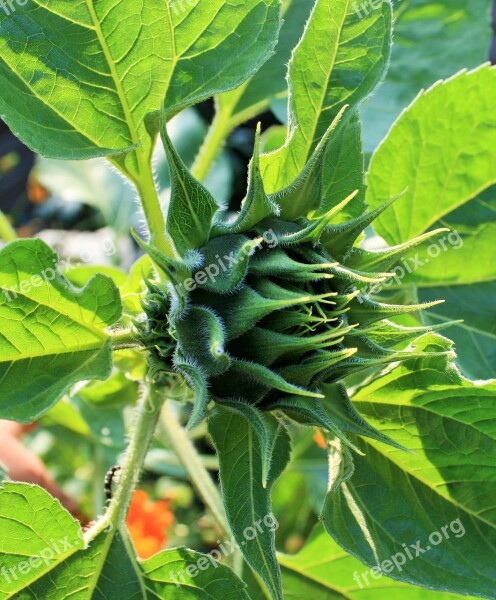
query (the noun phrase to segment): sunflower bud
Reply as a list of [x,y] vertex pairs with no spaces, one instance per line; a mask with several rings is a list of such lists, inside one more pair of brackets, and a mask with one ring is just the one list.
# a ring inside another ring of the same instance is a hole
[[[164,128],[162,135],[170,166],[172,186],[167,231],[178,254],[166,257],[148,244],[142,244],[165,276],[166,284],[151,284],[143,305],[148,320],[141,330],[141,339],[151,352],[154,368],[180,372],[195,394],[195,407],[189,426],[196,426],[207,414],[211,401],[249,414],[278,413],[306,425],[321,427],[353,447],[347,433],[365,435],[388,442],[388,438],[365,423],[353,407],[342,380],[363,370],[421,356],[410,342],[431,329],[396,326],[392,319],[407,312],[418,311],[428,305],[399,306],[382,303],[368,296],[367,290],[392,276],[386,272],[398,258],[394,249],[372,254],[356,248],[365,228],[392,203],[388,201],[380,208],[343,223],[342,210],[355,199],[356,193],[324,212],[316,198],[308,196],[309,190],[318,193],[328,135],[317,148],[305,173],[289,187],[276,194],[266,194],[260,171],[258,132],[250,168],[248,191],[239,213],[231,217],[219,208],[207,190],[189,173],[175,151]],[[414,239],[403,251],[422,241]]]

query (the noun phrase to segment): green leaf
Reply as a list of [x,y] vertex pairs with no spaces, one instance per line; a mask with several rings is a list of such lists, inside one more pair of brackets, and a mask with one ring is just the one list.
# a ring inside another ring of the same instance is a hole
[[[92,433],[88,424],[83,418],[76,407],[70,402],[68,398],[64,398],[55,405],[55,406],[42,416],[38,422],[42,427],[59,426],[68,430],[81,436],[88,436]],[[0,475],[0,480],[3,479]]]
[[119,319],[121,311],[121,304],[117,288],[110,279],[102,275],[96,275],[81,289],[73,288],[59,272],[57,255],[41,241],[32,239],[13,242],[0,251],[1,292],[0,297],[0,369],[2,393],[0,404],[0,413],[2,417],[30,423],[54,404],[70,386],[82,380],[108,378],[111,368],[111,342],[105,329]]
[[[323,516],[325,526],[342,547],[370,566],[376,566],[396,556],[399,564],[388,574],[392,578],[443,591],[495,598],[494,582],[496,571],[493,558],[496,541],[496,510],[494,506],[496,483],[496,433],[493,416],[496,403],[496,382],[477,385],[462,378],[452,366],[441,370],[443,359],[422,359],[408,362],[364,387],[353,398],[354,404],[367,421],[415,453],[406,453],[371,442],[359,442],[365,456],[355,458],[355,473],[348,482],[333,488],[326,500]],[[446,340],[428,335],[424,340],[425,346],[446,346]],[[423,552],[412,549],[419,541]],[[412,552],[413,560],[407,555],[405,546]]]
[[261,411],[247,403],[238,401],[229,401],[223,400],[223,405],[227,406],[231,411],[242,416],[249,421],[258,437],[260,445],[262,458],[262,482],[264,487],[267,486],[272,459],[272,455],[278,439],[285,427],[270,413]]
[[227,515],[235,539],[247,561],[265,582],[275,600],[283,600],[280,573],[275,554],[275,536],[274,527],[268,526],[267,522],[273,523],[270,495],[271,486],[281,474],[289,461],[290,449],[289,437],[286,432],[282,432],[274,446],[271,465],[265,488],[263,482],[264,450],[261,446],[258,435],[247,418],[218,406],[209,423],[209,430],[219,455],[221,487]]
[[112,280],[118,288],[125,286],[128,278],[125,272],[119,268],[112,266],[105,265],[79,264],[73,267],[71,266],[63,270],[63,274],[70,283],[77,287],[83,287],[89,279],[98,274],[103,274]]
[[242,202],[240,210],[234,219],[229,219],[227,223],[220,219],[214,224],[213,234],[239,233],[248,231],[265,218],[279,215],[279,207],[266,195],[260,171],[260,126],[258,126],[256,132],[253,157],[250,162],[248,181],[248,188],[246,196]]
[[329,126],[345,105],[357,106],[361,100],[372,92],[381,78],[389,57],[391,41],[391,4],[383,1],[380,9],[360,20],[353,6],[353,0],[317,0],[303,37],[293,54],[289,68],[290,96],[290,120],[286,144],[276,152],[262,156],[262,172],[268,192],[275,192],[292,183],[303,170],[309,158],[323,137]]
[[[456,231],[414,253],[406,253],[396,269],[405,271],[404,264],[408,264],[413,272],[401,278],[400,284],[413,283],[420,287],[419,296],[422,300],[445,298],[446,304],[425,312],[425,323],[437,325],[461,318],[465,322],[450,328],[449,335],[457,342],[461,365],[467,375],[476,378],[493,377],[496,352],[493,305],[488,300],[494,288],[496,273],[491,258],[494,235],[494,191],[489,189],[484,196],[479,193],[496,180],[495,160],[488,148],[494,147],[496,140],[496,120],[491,102],[492,94],[496,89],[496,69],[485,66],[473,72],[460,74],[435,86],[418,98],[400,118],[372,159],[368,179],[369,187],[367,199],[370,204],[377,204],[383,195],[394,189],[408,188],[405,196],[376,220],[376,229],[389,243],[396,244],[440,224]],[[407,138],[414,141],[408,144],[402,142]],[[453,127],[451,119],[456,119],[457,127]]]
[[91,544],[89,548],[82,549],[68,557],[60,564],[54,567],[45,569],[45,573],[38,573],[37,580],[27,587],[22,589],[18,596],[21,600],[32,598],[52,598],[56,600],[63,600],[73,597],[83,600],[115,600],[122,598],[133,600],[140,600],[147,597],[144,594],[144,586],[135,561],[135,557],[130,555],[119,532],[110,531],[99,535]]
[[57,567],[85,545],[83,539],[80,524],[63,509],[60,504],[44,490],[36,486],[16,483],[4,482],[0,490],[0,560],[3,567],[0,580],[0,599],[6,599],[35,581],[46,572]]
[[160,598],[165,598],[173,600],[216,600],[220,598],[227,600],[251,600],[245,589],[245,584],[227,567],[217,562],[213,553],[206,555],[180,548],[163,552],[141,564],[142,569],[146,578],[146,585],[149,599]]
[[[38,0],[16,8],[13,14],[0,13],[0,48],[3,91],[0,101],[0,114],[18,136],[37,152],[53,158],[86,158],[133,150],[124,168],[137,180],[149,162],[158,121],[149,117],[158,113],[164,98],[168,115],[209,96],[236,87],[252,75],[271,54],[280,24],[278,0],[248,0],[242,4],[216,0],[204,3],[180,3],[181,9],[164,1],[143,0],[138,7],[132,0],[92,0],[69,4],[59,0]],[[29,51],[19,61],[19,48],[29,47]]]
[[494,241],[496,234],[496,198],[494,187],[443,218],[441,224],[453,230],[429,246],[425,245],[416,253],[408,253],[396,268],[398,273],[404,263],[419,266],[401,280],[401,285],[412,283],[418,286],[419,299],[428,301],[437,298],[443,298],[445,303],[427,310],[422,316],[424,323],[432,325],[442,325],[452,320],[463,320],[446,330],[449,337],[455,341],[458,355],[457,362],[466,376],[475,379],[486,379],[494,376],[496,365],[496,308],[491,300],[494,296],[496,283],[496,269],[492,258]]
[[[322,194],[322,178],[327,150],[329,142],[338,126],[344,111],[344,107],[338,114],[319,143],[295,180],[281,190],[269,196],[272,202],[281,206],[280,216],[287,220],[293,220],[301,216],[306,216],[310,211],[318,209]],[[318,227],[324,227],[323,220],[313,224]]]
[[495,157],[489,149],[496,146],[496,115],[493,109],[493,99],[496,93],[496,69],[486,65],[472,72],[462,72],[451,79],[437,84],[421,95],[404,111],[372,158],[368,175],[367,203],[375,208],[386,199],[407,190],[403,198],[379,217],[375,224],[376,231],[391,245],[404,242],[426,231],[444,216],[471,199],[491,184],[496,182]]
[[[189,107],[178,114],[169,122],[168,129],[171,140],[186,166],[191,167],[204,141],[208,128],[207,124],[196,109]],[[232,192],[232,165],[226,151],[221,151],[208,175],[203,181],[205,186],[221,205],[228,201]],[[160,191],[170,188],[170,175],[166,155],[161,143],[156,145],[153,160],[156,182]]]
[[168,115],[215,94],[239,87],[245,81],[257,72],[264,62],[271,57],[276,44],[280,27],[280,0],[247,0],[243,2],[226,2],[226,0],[214,0],[206,3],[180,3],[181,9],[177,15],[173,7],[174,32],[171,53],[172,71],[170,77],[170,84],[165,97],[165,108]]
[[314,600],[360,600],[365,597],[369,600],[435,600],[461,600],[468,597],[436,591],[430,591],[391,580],[386,575],[378,576],[377,572],[371,572],[359,560],[344,552],[318,525],[302,550],[294,556],[279,555],[279,561],[281,565],[285,598],[292,599],[310,597]]
[[[458,321],[447,330],[447,335],[455,341],[458,355],[457,362],[465,375],[473,379],[486,379],[494,376],[496,364],[496,308],[491,300],[494,296],[496,288],[496,272],[492,258],[494,240],[496,235],[495,222],[487,222],[490,216],[477,199],[474,199],[442,220],[442,224],[454,230],[432,241],[432,245],[425,244],[415,252],[407,252],[394,269],[397,274],[402,275],[396,282],[402,286],[414,284],[418,287],[418,298],[424,302],[443,297],[444,303],[426,310],[422,315],[422,320],[426,325],[443,326],[452,321]],[[405,265],[418,267],[408,274]],[[478,218],[482,219],[480,225],[474,221]]]
[[389,445],[402,448],[392,439],[367,423],[359,414],[352,403],[343,384],[322,384],[321,389],[325,395],[325,399],[311,399],[291,396],[277,400],[267,406],[272,410],[282,410],[296,420],[304,425],[311,425],[323,428],[339,438],[345,446],[357,451],[356,445],[350,441],[348,434],[358,435],[368,437]]
[[[160,553],[147,561],[138,563],[127,533],[118,531],[110,525],[87,546],[79,523],[54,499],[44,490],[36,486],[5,482],[0,491],[0,600],[14,597],[23,600],[34,598],[93,600],[149,600],[166,597],[171,600],[216,600],[220,597],[249,600],[244,585],[229,568],[216,562],[215,558],[181,548]],[[18,546],[22,539],[22,555]]]
[[[0,17],[3,93],[0,102],[0,112],[14,132],[32,148],[40,153],[53,158],[87,158],[123,151],[142,143],[151,151],[151,140],[146,131],[145,119],[148,114],[158,110],[171,73],[164,67],[170,59],[170,34],[167,29],[168,13],[165,3],[159,6],[149,0],[142,3],[138,10],[131,0],[116,3],[112,0],[89,1],[69,4],[58,0],[50,2],[41,0],[16,7],[16,12],[9,16],[2,12]],[[19,62],[16,48],[27,44],[32,37],[37,40]],[[150,77],[141,76],[146,70]]]
[[459,319],[463,321],[447,329],[447,334],[455,342],[458,356],[457,362],[466,375],[474,379],[486,379],[494,377],[496,366],[496,308],[493,300],[496,295],[496,281],[484,283],[474,283],[469,285],[423,288],[419,290],[419,298],[428,301],[432,298],[441,297],[445,298],[445,304],[436,306],[425,311],[422,318],[427,324],[438,325]]
[[321,389],[325,396],[325,399],[322,403],[329,419],[333,421],[341,432],[367,437],[371,438],[388,445],[399,447],[397,443],[389,437],[371,425],[361,417],[350,399],[346,387],[341,383],[336,384],[322,384]]
[[119,282],[119,288],[123,305],[123,310],[124,314],[121,320],[123,327],[130,327],[134,319],[137,315],[141,314],[143,309],[141,303],[142,299],[146,292],[146,286],[145,282],[153,279],[155,275],[155,271],[153,263],[150,257],[145,254],[138,259],[129,269],[129,273],[125,282]]
[[262,151],[268,153],[276,150],[284,144],[286,137],[286,126],[282,125],[273,125],[264,131],[261,137],[260,142],[260,146]]
[[138,387],[137,383],[129,379],[120,371],[116,371],[110,378],[103,382],[91,382],[76,393],[84,399],[84,401],[97,407],[121,407],[132,404],[137,400]]
[[289,394],[293,394],[309,398],[322,398],[322,394],[304,389],[289,383],[282,377],[268,368],[253,362],[236,359],[233,362],[232,373],[229,374],[235,377],[239,376],[242,379],[254,380],[271,390],[277,389]]
[[[438,80],[452,76],[463,68],[475,68],[487,60],[490,41],[490,0],[410,0],[395,3],[394,42],[390,64],[385,82],[363,106],[361,111],[365,149],[369,153],[373,152],[401,112],[417,95],[419,90],[428,88]],[[359,0],[355,5],[361,14],[374,10],[372,3]]]

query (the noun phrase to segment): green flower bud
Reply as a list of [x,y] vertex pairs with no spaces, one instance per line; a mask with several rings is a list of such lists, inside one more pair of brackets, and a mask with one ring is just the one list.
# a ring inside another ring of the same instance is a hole
[[[366,435],[388,442],[388,438],[368,426],[356,412],[342,383],[346,377],[368,369],[422,356],[410,343],[430,328],[411,329],[394,324],[393,318],[433,304],[398,306],[376,301],[366,291],[391,276],[387,271],[397,258],[394,250],[367,254],[356,246],[367,226],[392,203],[343,224],[340,211],[356,197],[356,193],[324,213],[314,198],[306,198],[309,189],[319,189],[325,139],[309,162],[312,171],[278,194],[266,195],[259,167],[259,134],[251,164],[247,195],[238,214],[230,215],[218,208],[207,190],[189,174],[163,130],[163,138],[171,167],[172,194],[168,217],[168,233],[178,253],[173,257],[165,256],[149,245],[143,245],[166,278],[166,284],[151,283],[143,307],[148,319],[141,327],[141,338],[152,354],[154,371],[180,372],[195,394],[195,409],[189,426],[194,426],[207,415],[209,403],[220,403],[233,409],[250,407],[250,412],[274,412],[307,425],[318,425],[353,446],[347,433]],[[309,176],[319,179],[309,186]]]

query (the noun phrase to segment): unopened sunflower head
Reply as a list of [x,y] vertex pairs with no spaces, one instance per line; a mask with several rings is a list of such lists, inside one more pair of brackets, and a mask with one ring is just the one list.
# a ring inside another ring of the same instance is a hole
[[401,247],[379,252],[367,252],[356,247],[364,231],[389,204],[343,223],[342,211],[357,195],[353,194],[334,207],[321,207],[321,171],[328,138],[322,140],[304,171],[292,185],[275,194],[266,194],[260,170],[258,133],[250,169],[247,195],[238,213],[232,216],[220,209],[208,191],[186,170],[164,130],[163,139],[170,165],[172,189],[166,229],[176,254],[168,257],[150,245],[144,245],[168,282],[151,284],[143,305],[148,318],[139,335],[150,351],[154,371],[179,371],[195,394],[195,408],[189,425],[194,426],[207,415],[211,401],[244,413],[253,420],[271,411],[307,425],[319,426],[351,445],[346,433],[365,435],[386,441],[384,436],[366,424],[354,409],[341,380],[356,372],[423,355],[413,349],[399,350],[429,329],[401,327],[389,319],[424,307],[417,305],[397,306],[374,301],[366,292],[392,275],[386,272],[407,249],[421,242],[421,238]]

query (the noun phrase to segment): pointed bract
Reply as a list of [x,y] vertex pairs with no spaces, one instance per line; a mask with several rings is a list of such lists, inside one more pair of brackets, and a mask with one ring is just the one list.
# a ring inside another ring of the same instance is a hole
[[202,248],[209,239],[214,216],[219,207],[208,190],[192,176],[175,149],[168,135],[166,125],[162,123],[161,134],[169,165],[171,185],[171,194],[167,217],[166,229],[179,255],[184,256],[189,250]]

